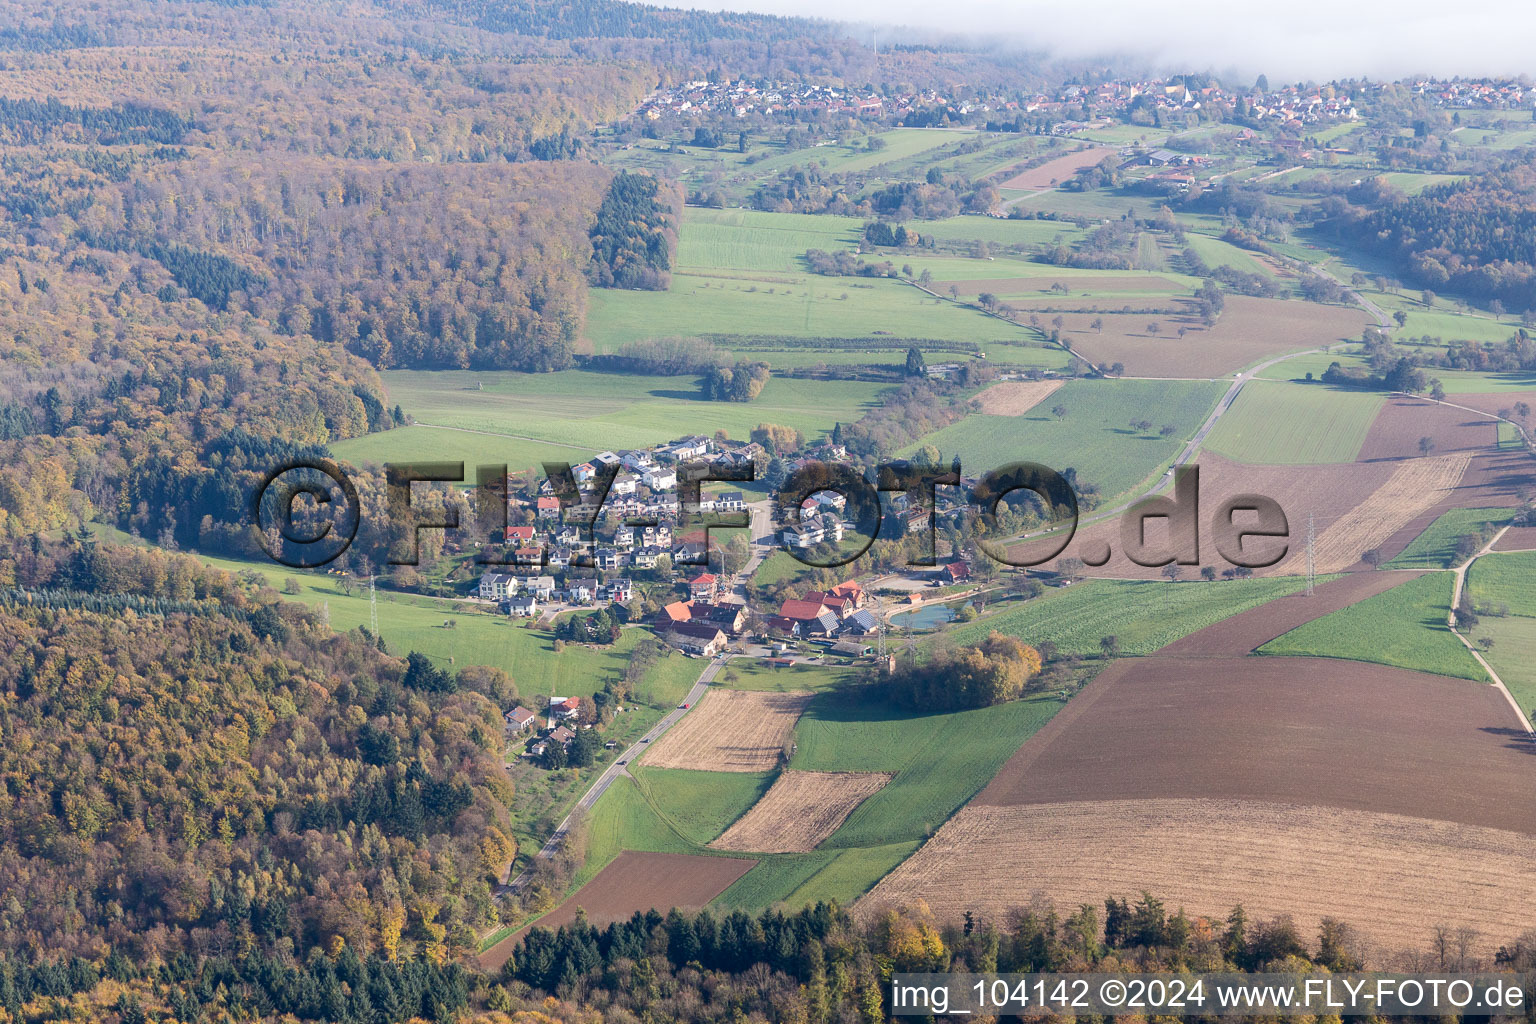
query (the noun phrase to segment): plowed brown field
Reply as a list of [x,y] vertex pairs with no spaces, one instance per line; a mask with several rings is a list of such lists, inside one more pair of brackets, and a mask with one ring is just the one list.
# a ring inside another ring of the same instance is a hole
[[1493,549],[1502,552],[1536,550],[1536,527],[1512,527],[1501,536]]
[[[1217,551],[1210,521],[1223,501],[1240,494],[1255,493],[1275,499],[1286,513],[1290,530],[1288,553],[1304,550],[1308,513],[1315,514],[1320,526],[1341,518],[1392,477],[1395,467],[1392,463],[1301,466],[1261,466],[1236,463],[1204,451],[1196,459],[1200,469],[1201,563],[1221,570],[1230,567]],[[1118,515],[1083,526],[1063,555],[1085,557],[1108,544],[1111,555],[1109,561],[1088,571],[1093,576],[1120,578],[1160,578],[1162,568],[1137,566],[1124,555],[1121,533],[1122,516]],[[1147,543],[1159,548],[1167,538],[1166,520],[1152,519],[1147,521]],[[1254,538],[1244,543],[1245,551],[1263,554],[1278,551],[1277,540]],[[1259,575],[1276,575],[1278,568],[1258,569]],[[1186,578],[1197,573],[1199,567],[1185,567]],[[1021,544],[1015,549],[1022,554],[1032,549]],[[1048,550],[1037,542],[1034,551]]]
[[1536,905],[1536,846],[1527,834],[1373,812],[1245,800],[1161,799],[1065,802],[1044,806],[971,806],[959,812],[919,852],[880,882],[856,907],[861,914],[922,899],[940,916],[954,920],[968,910],[994,922],[1039,894],[1064,910],[1146,890],[1175,907],[1220,921],[1239,902],[1252,919],[1292,914],[1304,936],[1313,934],[1325,915],[1351,923],[1377,950],[1376,965],[1397,949],[1428,950],[1435,924],[1476,929],[1478,953],[1486,954],[1530,928],[1530,908]]
[[[1315,548],[1315,567],[1317,572],[1328,573],[1343,571],[1360,562],[1363,553],[1381,545],[1429,510],[1451,501],[1455,490],[1472,460],[1471,452],[1461,451],[1401,461],[1388,481],[1357,506],[1327,525],[1318,533]],[[1306,553],[1298,550],[1275,571],[1280,574],[1297,574],[1306,572]]]
[[863,801],[884,787],[893,776],[885,773],[786,771],[751,809],[709,846],[719,849],[748,852],[785,853],[810,851],[833,834],[852,811]]
[[1095,799],[1230,798],[1302,803],[1449,821],[1536,834],[1536,802],[1530,796],[1536,753],[1505,699],[1491,686],[1374,665],[1328,659],[1264,657],[1222,658],[1153,657],[1118,661],[1105,670],[1012,757],[973,802],[980,804],[1038,804]]
[[1101,147],[1092,147],[1088,149],[1068,154],[1031,169],[1027,169],[1002,182],[1001,187],[1008,189],[1031,190],[1049,189],[1065,183],[1081,168],[1093,166],[1107,157],[1118,155],[1116,149]]
[[778,693],[713,689],[644,756],[646,766],[739,772],[762,772],[774,769],[798,719],[814,695],[807,692]]
[[[589,921],[598,927],[627,919],[637,911],[702,908],[758,863],[752,859],[624,851],[583,887],[532,926],[554,929],[575,920],[578,909],[584,910]],[[526,927],[480,955],[481,967],[489,972],[499,970],[526,931]]]
[[[1097,364],[1123,363],[1128,376],[1220,377],[1269,356],[1358,338],[1367,321],[1364,310],[1290,300],[1230,296],[1214,328],[1204,328],[1192,303],[1186,303],[1183,312],[1172,315],[1140,314],[1062,314],[1072,347]],[[1090,327],[1094,319],[1103,319],[1102,334]],[[1151,321],[1159,322],[1160,330],[1154,335],[1146,329]],[[1180,339],[1176,332],[1183,326],[1189,333]]]

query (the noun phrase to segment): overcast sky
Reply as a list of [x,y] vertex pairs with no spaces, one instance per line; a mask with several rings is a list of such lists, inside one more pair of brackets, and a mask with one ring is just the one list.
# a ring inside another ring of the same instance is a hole
[[669,0],[669,5],[804,15],[850,21],[929,27],[1019,40],[1022,47],[1078,58],[1126,53],[1175,70],[1235,71],[1246,76],[1264,72],[1274,81],[1368,76],[1394,79],[1417,75],[1536,74],[1536,3],[1531,0],[1242,0],[1235,2],[1155,2],[1151,0],[1097,0],[1092,3],[1031,0],[778,0]]

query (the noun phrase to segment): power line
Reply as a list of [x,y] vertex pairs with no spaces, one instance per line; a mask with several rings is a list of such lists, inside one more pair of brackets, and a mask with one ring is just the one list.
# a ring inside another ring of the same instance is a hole
[[1315,579],[1315,516],[1309,511],[1307,539],[1307,554],[1306,558],[1307,578],[1306,594],[1310,596],[1314,593]]

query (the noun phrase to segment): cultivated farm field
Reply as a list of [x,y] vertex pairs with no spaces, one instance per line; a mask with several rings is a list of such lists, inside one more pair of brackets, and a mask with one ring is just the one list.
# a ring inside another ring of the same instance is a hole
[[1536,904],[1536,859],[1529,834],[1364,811],[1245,800],[1140,799],[1068,802],[1028,807],[969,806],[929,843],[879,883],[855,908],[861,915],[922,900],[945,920],[956,921],[968,910],[983,920],[1000,921],[1009,910],[1044,897],[1063,913],[1080,904],[1100,904],[1107,894],[1133,898],[1143,889],[1195,916],[1209,917],[1218,930],[1233,906],[1242,903],[1250,922],[1283,914],[1294,917],[1301,934],[1312,934],[1323,916],[1344,920],[1355,927],[1377,957],[1430,946],[1432,925],[1467,926],[1476,933],[1476,952],[1486,955],[1530,926],[1523,908]]
[[1092,166],[1109,157],[1118,156],[1118,150],[1107,147],[1089,147],[1061,156],[1033,168],[1023,170],[1003,181],[1000,187],[1017,190],[1035,190],[1056,188],[1066,183],[1079,169]]
[[761,691],[713,689],[701,700],[697,708],[681,719],[645,756],[645,765],[658,768],[685,768],[714,771],[757,772],[771,770],[779,764],[796,722],[814,695],[807,692],[780,693]]
[[1460,508],[1444,512],[1400,553],[1386,564],[1386,568],[1449,568],[1459,563],[1456,552],[1457,539],[1465,535],[1480,536],[1485,529],[1491,532],[1509,521],[1515,514],[1513,509],[1489,508]]
[[[1315,567],[1318,572],[1338,572],[1355,565],[1366,551],[1376,547],[1427,510],[1450,497],[1473,459],[1469,453],[1454,453],[1409,460],[1399,464],[1389,479],[1360,503],[1319,531],[1315,548]],[[1305,551],[1297,551],[1276,570],[1281,573],[1305,572]]]
[[[1074,349],[1098,365],[1123,362],[1127,375],[1166,377],[1220,377],[1271,356],[1358,339],[1367,319],[1359,307],[1327,306],[1302,301],[1228,296],[1222,313],[1213,328],[1205,329],[1192,303],[1183,301],[1174,313],[1065,313],[1062,318]],[[1091,326],[1094,319],[1103,319],[1102,334]],[[1181,327],[1189,332],[1182,338],[1177,335]],[[1155,333],[1149,327],[1153,322],[1159,326]],[[1132,301],[1133,309],[1144,304]]]
[[1116,635],[1121,651],[1128,655],[1147,654],[1211,624],[1305,587],[1304,579],[1277,577],[1208,583],[1191,581],[1175,583],[1149,580],[1088,580],[1021,604],[1004,606],[1003,610],[946,631],[946,638],[958,644],[978,643],[993,630],[1018,637],[1027,643],[1054,642],[1062,652],[1084,655],[1098,654],[1102,637]]
[[1267,464],[1353,463],[1384,400],[1380,394],[1336,389],[1320,384],[1311,385],[1256,381],[1245,384],[1237,399],[1206,438],[1206,447],[1239,462]]
[[[1061,470],[1075,467],[1079,480],[1096,485],[1106,500],[1134,489],[1172,459],[1205,418],[1224,388],[1204,381],[1076,380],[1067,382],[1045,403],[1022,415],[973,415],[929,435],[900,454],[910,454],[923,444],[936,445],[945,462],[958,455],[964,472],[977,475],[1011,462],[1034,461]],[[1129,427],[1129,420],[1143,418],[1155,424],[1151,433]],[[1162,438],[1157,432],[1164,423],[1174,426],[1172,437]],[[1067,413],[1059,418],[1050,410],[1061,405]]]
[[770,790],[743,816],[710,845],[721,850],[779,853],[808,852],[832,835],[857,806],[885,786],[893,777],[887,773],[820,772],[790,770],[782,773]]
[[1487,675],[1451,632],[1448,625],[1453,579],[1450,573],[1430,573],[1395,588],[1305,624],[1260,647],[1261,654],[1333,658],[1381,664],[1486,682]]

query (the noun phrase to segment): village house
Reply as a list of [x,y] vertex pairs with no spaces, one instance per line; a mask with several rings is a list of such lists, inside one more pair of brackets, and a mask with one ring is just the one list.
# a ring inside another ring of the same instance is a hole
[[746,621],[746,609],[744,605],[736,603],[713,604],[700,602],[692,602],[690,608],[690,621],[712,624],[733,635],[740,633]]
[[950,583],[959,582],[970,578],[971,572],[969,563],[963,560],[958,560],[945,564],[939,571],[945,582]]
[[557,518],[560,513],[560,503],[558,497],[548,496],[542,496],[537,498],[535,503],[536,515],[539,519]]
[[516,593],[518,586],[517,578],[509,574],[487,571],[482,574],[479,584],[479,597],[483,600],[491,601],[500,604]]
[[837,594],[833,592],[811,592],[804,595],[804,599],[808,601],[818,601],[825,607],[831,610],[841,619],[852,613],[855,609],[855,603],[850,596]]
[[547,600],[552,597],[556,587],[554,577],[549,575],[541,575],[537,576],[518,577],[518,591],[523,592],[528,592],[540,600]]
[[609,581],[602,589],[603,596],[613,602],[626,604],[634,598],[634,582],[626,578]]
[[867,635],[878,631],[878,621],[872,612],[866,609],[862,609],[853,612],[842,621],[842,632],[853,635]]
[[508,604],[509,614],[515,617],[532,617],[538,613],[538,600],[532,592],[525,592],[512,597]]
[[659,467],[643,471],[641,481],[645,486],[653,491],[660,491],[676,489],[677,484],[677,478],[675,470]]
[[712,601],[717,595],[719,582],[718,577],[710,573],[702,573],[687,581],[690,599],[696,601]]
[[714,500],[714,510],[720,512],[738,512],[745,511],[747,506],[742,491],[731,491],[718,494]]
[[832,610],[823,606],[819,600],[790,599],[783,602],[779,614],[781,618],[799,623],[801,636],[830,636],[838,630],[838,618]]
[[691,604],[685,601],[676,601],[663,606],[653,618],[653,624],[660,630],[665,631],[681,623],[689,621],[692,615]]
[[551,729],[559,722],[573,719],[580,713],[580,699],[576,697],[567,698],[552,696],[550,700],[549,711],[549,721]]
[[517,734],[527,731],[535,722],[537,717],[531,710],[521,707],[517,707],[503,715],[506,723],[506,731],[510,734]]
[[672,627],[667,636],[668,641],[686,652],[707,657],[712,657],[724,649],[728,641],[726,634],[717,626],[707,623],[687,621],[678,623]]

